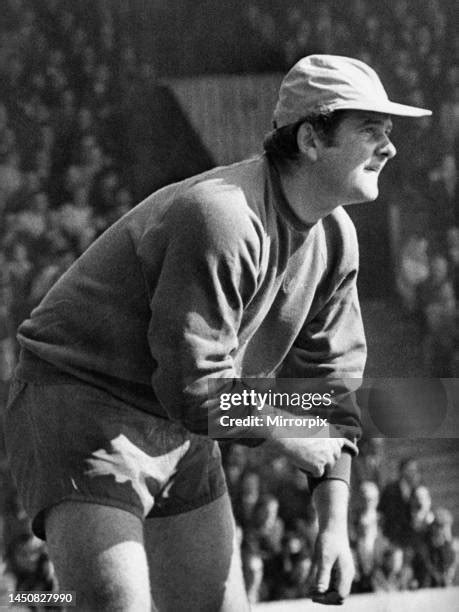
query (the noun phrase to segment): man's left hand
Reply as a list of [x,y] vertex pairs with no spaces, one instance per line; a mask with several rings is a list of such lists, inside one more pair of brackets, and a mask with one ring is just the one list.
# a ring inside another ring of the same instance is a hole
[[353,559],[346,530],[339,530],[326,528],[317,535],[314,558],[310,573],[309,580],[311,586],[310,595],[315,602],[333,605],[339,605],[343,603],[345,598],[349,595],[354,575],[354,566]]

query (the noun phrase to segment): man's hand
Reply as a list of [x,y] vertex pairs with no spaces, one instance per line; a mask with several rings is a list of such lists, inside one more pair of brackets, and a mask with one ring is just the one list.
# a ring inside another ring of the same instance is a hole
[[313,600],[319,603],[340,605],[349,594],[354,576],[354,566],[347,533],[341,533],[330,529],[319,532],[317,537],[313,562],[309,579],[311,587],[310,593]]
[[317,478],[323,476],[324,472],[327,467],[331,468],[340,456],[343,445],[347,442],[345,438],[287,438],[281,437],[277,438],[273,437],[265,442],[265,447],[271,447],[289,458],[295,466],[307,472],[312,476]]
[[313,562],[308,580],[310,584],[310,594],[313,600],[319,603],[339,605],[343,603],[345,597],[349,594],[354,576],[354,565],[349,543],[347,527],[348,487],[346,483],[340,480],[326,480],[319,484],[314,491],[314,500],[317,511],[319,523],[319,532],[317,537]]

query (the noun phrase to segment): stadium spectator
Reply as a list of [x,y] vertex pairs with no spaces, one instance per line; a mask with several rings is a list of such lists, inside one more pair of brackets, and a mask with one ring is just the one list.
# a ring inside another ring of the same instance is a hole
[[109,213],[116,203],[116,195],[121,185],[121,181],[119,173],[114,167],[104,167],[95,177],[89,197],[89,201],[96,215],[102,216],[105,214]]
[[356,576],[354,581],[353,590],[360,593],[373,591],[373,578],[375,570],[379,567],[382,561],[384,552],[388,546],[388,542],[381,532],[378,508],[379,496],[378,486],[372,481],[363,481],[360,485],[357,501],[351,520],[351,539],[353,548],[356,571]]
[[260,499],[261,491],[261,486],[260,477],[258,473],[254,471],[248,471],[243,474],[240,483],[239,490],[236,494],[236,498],[234,507],[236,522],[244,529],[250,527],[253,519],[253,514],[256,506]]
[[240,486],[240,482],[247,465],[247,449],[241,445],[234,444],[221,445],[222,457],[222,461],[225,469],[225,473],[229,490],[233,501],[235,500]]
[[[54,572],[54,568],[49,558],[43,543],[32,535],[27,533],[23,533],[16,538],[10,545],[7,555],[7,566],[15,580],[15,585],[12,591],[34,593],[41,592],[50,593],[58,591],[58,583]],[[38,604],[31,603],[26,607],[32,612],[40,612],[47,609],[56,610],[63,610],[64,608],[60,605],[48,605],[44,607]]]
[[428,488],[424,485],[418,485],[412,492],[410,501],[411,515],[411,524],[413,531],[417,534],[424,534],[432,523],[434,519],[434,515],[432,509],[432,499]]
[[415,578],[419,587],[424,588],[452,586],[456,565],[456,555],[453,540],[452,532],[453,518],[451,512],[444,508],[437,508],[433,514],[433,520],[426,530],[423,538],[419,540],[415,548],[412,563]]
[[85,135],[80,140],[78,148],[79,152],[77,158],[69,168],[72,172],[73,180],[73,187],[85,188],[89,191],[93,185],[97,174],[103,170],[106,164],[106,159],[102,148],[94,135]]
[[28,533],[22,533],[15,538],[10,544],[7,553],[8,564],[16,579],[16,590],[19,591],[23,590],[23,585],[26,587],[24,590],[32,590],[28,588],[33,580],[40,557],[44,549],[44,544],[36,537]]
[[411,567],[404,562],[404,552],[402,548],[394,546],[389,546],[383,553],[381,565],[374,571],[372,581],[373,591],[378,592],[383,592],[400,591],[415,588],[415,584]]
[[364,438],[360,441],[359,450],[359,454],[356,458],[353,465],[353,477],[352,484],[355,489],[359,488],[363,482],[368,481],[374,483],[378,488],[382,488],[383,480],[384,448],[384,438]]
[[10,595],[15,589],[16,581],[12,573],[9,569],[6,561],[3,555],[0,558],[0,607],[4,607],[6,610],[9,605],[8,599]]
[[248,599],[251,604],[255,604],[264,598],[263,588],[264,568],[264,564],[257,537],[254,533],[249,530],[244,534],[241,549],[241,558],[244,580],[247,593]]
[[73,201],[67,202],[55,209],[50,230],[61,234],[65,239],[67,244],[77,253],[82,253],[89,246],[96,236],[97,231],[93,209],[87,205],[87,192],[83,187],[75,191]]
[[447,229],[454,224],[456,198],[457,196],[457,170],[454,155],[450,154],[446,154],[441,157],[440,163],[428,173],[428,177],[429,181],[427,194],[430,202],[429,227],[436,237],[441,240]]
[[430,275],[419,287],[419,306],[424,326],[424,336],[423,347],[425,368],[431,377],[446,377],[451,376],[451,370],[457,339],[457,323],[456,302],[453,285],[449,278],[448,271],[448,261],[442,254],[434,254],[430,262]]
[[429,275],[428,241],[425,237],[418,235],[414,235],[409,237],[402,249],[400,255],[400,261],[396,275],[396,285],[401,304],[406,313],[410,314],[414,314],[418,308],[418,289],[421,284],[426,281]]
[[284,532],[284,525],[282,520],[279,516],[279,501],[275,496],[267,494],[261,497],[254,509],[250,527],[258,541],[262,557],[266,558],[280,551],[282,539]]
[[381,514],[382,520],[382,529],[383,533],[393,544],[403,547],[407,546],[410,541],[412,532],[411,525],[411,512],[410,501],[413,490],[420,484],[421,476],[419,471],[417,461],[413,458],[409,457],[400,461],[398,478],[385,486],[382,491],[378,509]]
[[308,574],[311,567],[312,552],[308,548],[306,543],[301,534],[296,531],[288,531],[284,535],[280,552],[269,559],[265,561],[265,583],[268,596],[268,599],[292,599],[306,597],[308,588]]

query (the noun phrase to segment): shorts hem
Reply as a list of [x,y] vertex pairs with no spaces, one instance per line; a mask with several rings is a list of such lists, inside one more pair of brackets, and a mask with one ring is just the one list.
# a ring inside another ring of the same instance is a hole
[[186,513],[211,503],[224,495],[227,491],[227,487],[223,487],[212,494],[208,494],[188,504],[184,504],[177,507],[165,509],[163,510],[154,506],[146,516],[141,509],[127,503],[112,498],[98,497],[90,497],[70,495],[65,496],[56,501],[49,504],[42,509],[36,512],[31,524],[32,532],[42,540],[46,540],[45,519],[45,513],[62,502],[74,502],[89,503],[112,507],[128,512],[138,518],[142,521],[157,518],[164,518],[168,516],[173,516]]
[[45,514],[52,508],[64,502],[74,502],[89,503],[111,507],[126,511],[132,514],[141,520],[146,519],[142,511],[134,506],[117,500],[90,496],[92,497],[69,495],[67,495],[47,505],[41,510],[35,513],[31,523],[32,531],[36,536],[43,540],[46,540],[45,523]]

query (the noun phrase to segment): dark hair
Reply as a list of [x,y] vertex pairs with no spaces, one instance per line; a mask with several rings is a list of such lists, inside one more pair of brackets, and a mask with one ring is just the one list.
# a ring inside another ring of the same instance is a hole
[[348,110],[338,110],[327,113],[322,113],[305,117],[294,123],[275,129],[266,136],[263,145],[264,149],[266,153],[279,161],[295,160],[298,159],[300,153],[298,148],[297,139],[298,130],[302,124],[307,122],[312,126],[326,146],[333,146],[337,130],[339,126],[347,114]]

